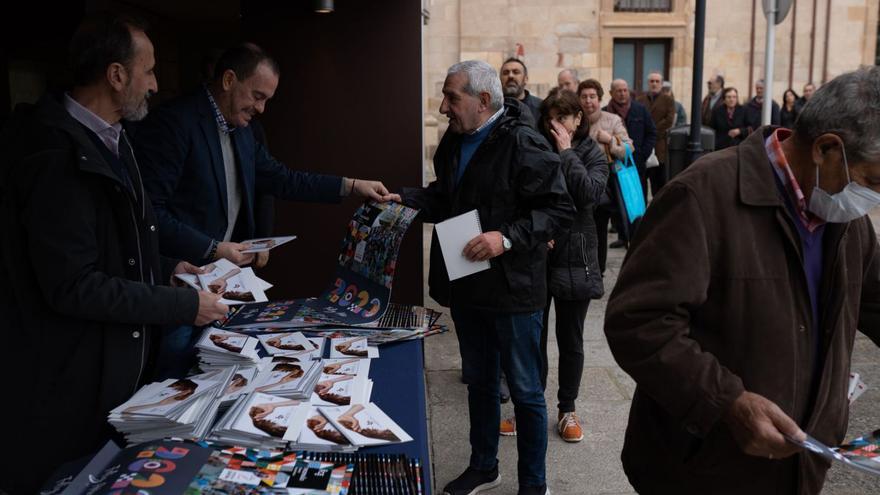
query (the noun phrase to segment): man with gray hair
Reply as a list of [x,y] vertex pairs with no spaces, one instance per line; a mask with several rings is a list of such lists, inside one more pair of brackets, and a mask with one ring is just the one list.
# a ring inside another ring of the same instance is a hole
[[566,68],[560,71],[557,78],[558,82],[558,87],[561,89],[568,90],[577,93],[578,83],[579,85],[578,75],[575,69]]
[[643,219],[608,304],[604,329],[616,361],[636,382],[622,456],[625,471],[636,491],[656,493],[819,494],[830,463],[800,447],[808,435],[832,447],[843,442],[847,427],[850,362],[857,328],[880,346],[880,248],[868,211],[880,203],[880,118],[874,109],[880,108],[880,67],[871,67],[841,75],[817,90],[792,129],[765,127],[755,130],[738,146],[704,156],[660,190]]
[[[755,96],[745,105],[746,117],[746,123],[749,128],[749,132],[758,129],[762,124],[762,120],[765,84],[763,79],[759,79],[755,84]],[[780,125],[780,107],[775,100],[771,102],[771,116],[770,125]]]
[[540,375],[541,362],[539,342],[547,294],[546,271],[547,242],[570,225],[574,209],[561,172],[559,157],[524,117],[528,111],[516,98],[503,99],[499,78],[494,69],[483,61],[467,61],[452,65],[445,80],[440,111],[449,118],[449,127],[433,156],[437,179],[425,188],[405,188],[401,195],[403,203],[419,209],[424,221],[435,223],[476,210],[482,232],[467,243],[461,254],[471,261],[489,261],[490,268],[450,282],[436,233],[432,240],[429,282],[430,295],[442,305],[450,307],[460,346],[463,380],[468,386],[471,456],[465,473],[446,485],[443,492],[450,495],[476,494],[500,484],[497,458],[500,420],[499,373],[504,370],[514,405],[518,434],[518,494],[546,494],[545,461],[547,441],[547,415]]

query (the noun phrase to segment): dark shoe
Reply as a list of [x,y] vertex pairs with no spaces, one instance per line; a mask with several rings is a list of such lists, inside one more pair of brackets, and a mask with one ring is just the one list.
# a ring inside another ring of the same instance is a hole
[[626,242],[622,240],[618,239],[610,244],[609,247],[612,248],[622,248],[626,247]]
[[519,485],[518,495],[550,495],[550,489],[545,485],[540,486],[540,487]]
[[509,402],[510,398],[510,394],[506,379],[502,377],[500,384],[499,390],[500,398],[500,403],[504,404],[505,403]]
[[446,485],[443,490],[443,495],[475,495],[489,490],[500,485],[500,477],[497,465],[492,471],[482,471],[469,467],[457,478]]

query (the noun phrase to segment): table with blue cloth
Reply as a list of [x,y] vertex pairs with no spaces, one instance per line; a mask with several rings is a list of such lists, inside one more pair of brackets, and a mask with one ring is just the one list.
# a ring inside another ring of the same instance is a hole
[[371,453],[402,454],[419,459],[423,467],[422,481],[427,494],[431,493],[430,435],[427,428],[426,391],[424,374],[423,339],[411,341],[386,344],[379,347],[379,358],[371,361],[369,376],[374,382],[371,400],[412,437],[413,441],[400,444],[394,444],[378,447],[361,448],[358,452]]

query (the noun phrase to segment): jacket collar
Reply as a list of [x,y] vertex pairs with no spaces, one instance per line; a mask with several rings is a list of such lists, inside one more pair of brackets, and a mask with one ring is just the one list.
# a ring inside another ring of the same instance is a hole
[[738,163],[738,176],[739,198],[745,204],[755,206],[784,206],[782,199],[779,194],[764,144],[765,139],[774,128],[766,125],[753,132],[737,147]]
[[61,102],[61,96],[56,94],[45,94],[35,107],[33,117],[41,125],[67,134],[75,144],[78,163],[81,170],[109,177],[115,181],[121,183],[121,181],[105,160],[100,152],[79,123],[70,115]]

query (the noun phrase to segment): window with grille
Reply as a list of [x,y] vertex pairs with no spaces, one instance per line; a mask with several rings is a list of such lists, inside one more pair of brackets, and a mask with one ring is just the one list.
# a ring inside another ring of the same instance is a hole
[[672,12],[672,0],[615,0],[614,7],[614,12]]

